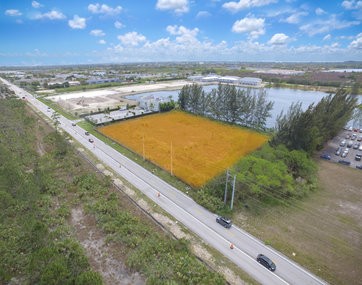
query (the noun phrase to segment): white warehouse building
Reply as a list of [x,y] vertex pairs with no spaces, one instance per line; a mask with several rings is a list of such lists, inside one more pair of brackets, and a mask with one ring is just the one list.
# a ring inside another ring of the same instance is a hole
[[250,77],[244,77],[240,79],[240,83],[241,85],[256,86],[260,86],[262,82],[262,79],[258,78]]

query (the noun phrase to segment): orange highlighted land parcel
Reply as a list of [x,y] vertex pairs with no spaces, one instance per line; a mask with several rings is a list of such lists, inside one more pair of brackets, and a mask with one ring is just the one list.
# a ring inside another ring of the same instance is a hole
[[266,142],[269,137],[250,130],[228,125],[197,116],[178,111],[157,114],[129,120],[99,128],[100,132],[163,168],[190,185],[195,187],[199,187],[234,164],[244,156],[258,148]]

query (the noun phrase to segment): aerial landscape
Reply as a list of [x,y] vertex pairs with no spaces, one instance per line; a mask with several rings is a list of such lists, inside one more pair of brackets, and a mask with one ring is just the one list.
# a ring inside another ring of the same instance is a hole
[[78,285],[123,284],[362,284],[362,0],[311,1],[307,0],[175,0],[33,1],[24,1],[3,1],[0,5],[0,207],[0,284],[74,284]]

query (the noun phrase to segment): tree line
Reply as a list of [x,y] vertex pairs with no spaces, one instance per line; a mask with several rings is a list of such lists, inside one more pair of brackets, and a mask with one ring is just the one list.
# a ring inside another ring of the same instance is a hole
[[331,94],[325,97],[317,105],[311,104],[304,112],[300,103],[292,104],[289,109],[285,114],[281,113],[277,118],[276,131],[275,135],[271,141],[272,145],[284,144],[289,150],[303,150],[310,154],[317,150],[320,150],[326,142],[335,136],[348,122],[352,116],[357,105],[357,98],[349,93],[345,89],[341,89],[334,95]]
[[200,84],[184,85],[179,94],[178,102],[180,109],[199,115],[210,117],[217,120],[249,127],[260,130],[265,130],[267,118],[271,116],[271,112],[274,102],[267,101],[265,90],[261,89],[256,90],[248,89],[240,89],[233,85],[227,85],[219,84],[217,88],[212,89],[211,92],[205,92]]

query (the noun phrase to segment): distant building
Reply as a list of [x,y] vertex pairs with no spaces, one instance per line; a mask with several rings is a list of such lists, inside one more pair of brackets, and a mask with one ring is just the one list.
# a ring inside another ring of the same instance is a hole
[[240,79],[240,83],[241,85],[256,86],[260,86],[262,82],[262,79],[258,78],[250,77],[244,77]]
[[85,82],[88,84],[96,84],[109,83],[116,82],[120,82],[122,81],[118,78],[99,78],[95,79],[90,79]]
[[204,77],[200,75],[197,75],[193,76],[189,76],[187,79],[193,82],[212,82],[232,84],[239,85],[243,85],[256,87],[260,87],[263,79],[251,77],[245,77],[241,78],[236,76],[225,76],[209,75],[205,77]]
[[240,83],[241,78],[236,76],[224,76],[219,78],[219,82],[223,83],[238,84]]
[[80,82],[78,81],[69,81],[68,80],[69,86],[79,86],[80,84]]

